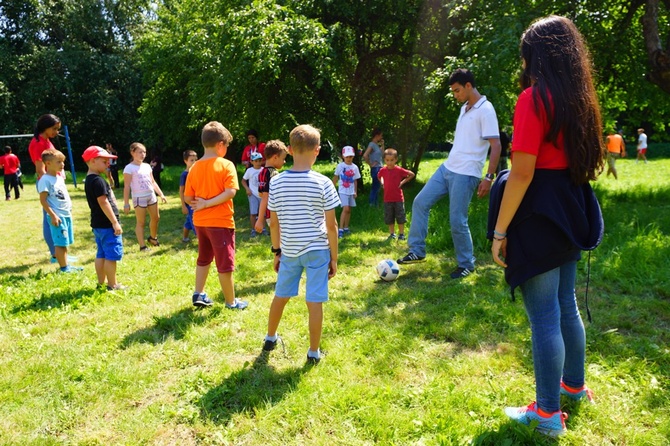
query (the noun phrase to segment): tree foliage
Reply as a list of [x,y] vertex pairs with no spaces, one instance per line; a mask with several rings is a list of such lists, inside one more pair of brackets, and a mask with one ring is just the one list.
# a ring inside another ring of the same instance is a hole
[[373,126],[384,130],[386,145],[398,148],[406,165],[416,168],[429,143],[449,141],[452,136],[459,108],[449,93],[448,77],[453,68],[468,67],[475,73],[479,89],[495,104],[502,128],[509,128],[518,91],[519,37],[532,20],[552,13],[571,17],[585,36],[592,53],[606,125],[622,127],[631,138],[636,127],[644,126],[653,140],[665,132],[670,101],[668,90],[669,0],[501,0],[493,3],[480,0],[241,0],[166,0],[150,2],[143,0],[0,0],[0,125],[4,133],[30,132],[36,117],[45,112],[57,113],[70,127],[74,141],[82,146],[109,140],[122,147],[139,138],[152,148],[176,153],[199,144],[198,131],[207,120],[218,119],[230,128],[241,146],[247,128],[257,128],[263,140],[286,137],[296,123],[314,123],[334,145],[366,145]]
[[141,80],[135,59],[131,29],[140,23],[142,4],[135,1],[103,0],[28,1],[0,0],[0,130],[5,134],[32,133],[35,121],[43,113],[54,113],[68,126],[75,149],[82,150],[90,144],[102,145],[108,141],[124,145],[138,136],[137,109],[142,95]]

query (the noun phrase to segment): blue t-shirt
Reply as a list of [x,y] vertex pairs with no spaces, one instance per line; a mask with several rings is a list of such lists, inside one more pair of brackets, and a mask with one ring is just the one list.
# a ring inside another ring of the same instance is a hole
[[340,199],[332,181],[323,175],[312,170],[306,171],[293,171],[289,170],[281,173],[270,180],[270,187],[268,205],[270,211],[276,212],[280,228],[280,241],[282,254],[291,257],[296,257],[311,251],[329,249],[325,216],[325,211],[337,208],[340,204]]
[[38,193],[47,192],[47,203],[57,216],[62,217],[71,217],[72,203],[63,177],[59,176],[52,176],[47,173],[42,176],[38,182],[37,187]]

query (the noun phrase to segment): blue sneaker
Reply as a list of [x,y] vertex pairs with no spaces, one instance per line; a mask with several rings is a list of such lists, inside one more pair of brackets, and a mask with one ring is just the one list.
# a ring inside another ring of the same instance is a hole
[[254,230],[252,228],[250,235],[251,238],[257,237],[258,233]]
[[569,389],[561,380],[560,394],[565,395],[571,399],[577,401],[587,399],[590,404],[595,404],[594,395],[591,389],[584,385],[576,391]]
[[242,301],[236,298],[233,304],[230,304],[226,303],[225,306],[227,309],[231,309],[242,310],[248,307],[248,302],[246,301]]
[[61,267],[59,271],[63,273],[72,273],[81,271],[84,269],[81,267],[77,267],[69,265],[64,266],[66,267]]
[[192,297],[192,302],[194,306],[201,308],[208,307],[213,305],[213,301],[212,300],[208,298],[206,293],[194,293]]
[[338,232],[338,238],[343,238],[344,234],[344,230],[343,229],[339,229]]
[[512,419],[525,425],[534,426],[537,431],[548,436],[555,437],[563,434],[567,432],[565,421],[569,415],[560,411],[554,412],[548,417],[544,417],[537,412],[537,404],[534,402],[525,407],[509,407],[505,408],[505,414]]

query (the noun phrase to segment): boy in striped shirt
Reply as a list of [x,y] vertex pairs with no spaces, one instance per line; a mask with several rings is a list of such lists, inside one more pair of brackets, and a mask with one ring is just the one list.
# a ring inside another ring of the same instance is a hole
[[322,304],[328,300],[328,280],[334,276],[337,270],[338,242],[338,229],[335,210],[340,204],[338,193],[329,178],[312,170],[320,149],[320,131],[309,125],[300,125],[290,132],[290,151],[294,161],[293,167],[271,179],[268,204],[272,245],[271,251],[275,254],[274,268],[278,275],[274,297],[269,314],[268,329],[263,348],[264,351],[272,351],[276,346],[278,338],[277,331],[284,309],[290,298],[297,295],[302,271],[306,269],[306,299],[309,315],[310,346],[307,355],[307,364],[316,364],[321,360],[320,341],[322,332],[323,314]]

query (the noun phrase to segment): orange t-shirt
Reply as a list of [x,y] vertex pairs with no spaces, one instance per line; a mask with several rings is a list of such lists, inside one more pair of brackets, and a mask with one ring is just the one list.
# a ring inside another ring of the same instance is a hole
[[[239,190],[237,172],[233,163],[221,157],[198,160],[189,171],[184,191],[185,196],[209,199],[221,194],[226,189],[232,189]],[[233,200],[231,199],[221,204],[200,210],[196,210],[193,215],[194,226],[209,227],[218,227],[235,229]]]
[[621,153],[624,146],[623,138],[618,134],[614,134],[608,135],[607,146],[608,151],[612,153]]

